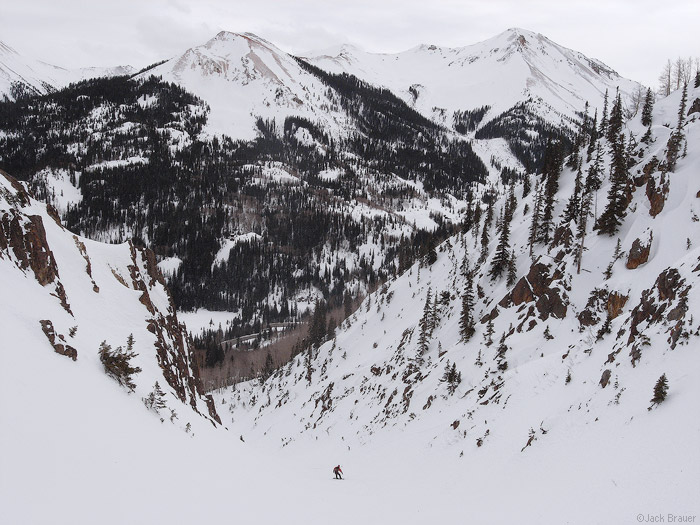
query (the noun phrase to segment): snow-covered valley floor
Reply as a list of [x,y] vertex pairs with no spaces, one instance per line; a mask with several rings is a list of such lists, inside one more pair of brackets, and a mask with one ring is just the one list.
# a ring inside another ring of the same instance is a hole
[[[61,355],[42,356],[28,348],[23,360],[35,370],[12,395],[5,388],[10,362],[2,365],[3,414],[0,523],[104,524],[205,523],[313,524],[330,522],[339,524],[486,523],[637,523],[639,515],[699,515],[700,463],[697,414],[688,414],[670,398],[661,410],[639,416],[621,426],[617,421],[603,421],[548,437],[546,448],[534,446],[508,455],[498,454],[499,446],[488,446],[466,451],[461,458],[454,448],[425,448],[423,436],[408,432],[389,431],[370,445],[357,448],[337,439],[297,442],[283,448],[269,440],[242,442],[236,430],[215,429],[207,423],[194,424],[194,437],[135,405],[139,401],[100,376],[92,376],[94,397],[87,397],[84,381],[89,379]],[[645,435],[649,450],[629,446],[632,436]],[[333,480],[331,469],[339,462],[347,478],[342,482]],[[46,389],[37,389],[30,376],[47,378]],[[688,426],[692,418],[692,432],[677,432],[678,428]]]

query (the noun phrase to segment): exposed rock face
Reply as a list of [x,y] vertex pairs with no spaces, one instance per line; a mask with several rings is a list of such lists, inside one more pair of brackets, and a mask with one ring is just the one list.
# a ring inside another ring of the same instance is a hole
[[653,218],[663,210],[669,189],[669,183],[665,175],[662,174],[659,185],[657,187],[654,177],[649,177],[646,188],[646,194],[650,203],[650,208],[649,213]]
[[619,316],[628,300],[629,296],[621,294],[614,291],[609,294],[606,306],[606,309],[610,319],[614,319]]
[[41,217],[31,215],[27,220],[16,210],[12,209],[0,215],[0,257],[3,251],[9,255],[10,250],[17,265],[24,270],[30,267],[38,282],[43,286],[52,283],[58,275],[55,259],[46,239],[46,234]]
[[654,156],[642,169],[642,173],[640,176],[634,177],[634,183],[636,187],[641,187],[647,184],[650,178],[652,173],[656,171],[659,165],[659,160]]
[[686,314],[688,310],[687,298],[691,285],[687,285],[677,269],[669,268],[660,273],[652,289],[648,289],[643,292],[639,303],[630,314],[630,335],[628,339],[628,345],[632,345],[646,326],[663,322],[670,327],[666,330],[669,335],[668,341],[671,348],[675,347],[682,332]]
[[551,316],[560,319],[566,316],[568,300],[563,282],[562,283],[563,273],[557,268],[552,268],[548,265],[537,261],[532,265],[528,274],[519,280],[511,291],[499,302],[499,306],[506,308],[512,306],[518,306],[524,303],[535,302],[535,306],[539,314],[540,319],[545,320]]
[[69,345],[57,342],[57,340],[65,341],[65,337],[59,334],[57,335],[54,329],[53,324],[50,320],[41,320],[40,323],[43,331],[56,353],[70,357],[73,361],[77,360],[77,350]]
[[0,175],[10,183],[14,191],[10,192],[0,188],[0,196],[12,206],[0,212],[0,258],[7,258],[14,262],[22,271],[31,270],[39,284],[43,286],[54,284],[55,292],[51,294],[58,299],[65,310],[72,315],[65,290],[59,279],[59,273],[54,255],[48,243],[42,217],[35,215],[29,216],[22,212],[22,208],[30,203],[30,196],[16,180],[0,170]]
[[627,269],[635,269],[648,261],[653,237],[653,235],[650,231],[648,237],[644,240],[638,239],[640,238],[635,239],[629,252],[628,259],[626,265]]
[[603,373],[602,375],[599,383],[602,388],[604,388],[608,385],[611,375],[611,371],[610,369],[606,369]]
[[[216,422],[221,423],[211,396],[205,395],[190,342],[186,338],[185,330],[178,322],[175,309],[161,273],[157,266],[154,253],[150,250],[136,247],[130,242],[132,263],[129,268],[133,289],[141,291],[140,301],[153,316],[148,323],[148,330],[156,336],[157,340],[155,344],[158,362],[164,377],[183,403],[189,403],[195,411],[199,412],[197,399],[203,399],[207,406],[208,415]],[[167,311],[165,314],[154,306],[149,290],[160,284],[168,299]]]

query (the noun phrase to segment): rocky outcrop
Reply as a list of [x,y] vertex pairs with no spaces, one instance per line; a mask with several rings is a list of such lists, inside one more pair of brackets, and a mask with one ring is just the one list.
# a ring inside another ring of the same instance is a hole
[[633,243],[628,255],[626,266],[629,269],[635,269],[648,261],[653,239],[653,232],[648,231],[645,239],[636,238]]
[[37,216],[25,216],[15,209],[11,209],[0,216],[0,257],[4,251],[8,256],[12,255],[15,262],[22,270],[31,269],[39,283],[44,286],[53,282],[58,275],[58,271],[55,259],[46,239],[46,234],[41,217]]
[[92,282],[93,286],[93,290],[95,293],[99,293],[99,288],[95,282],[92,273],[92,265],[85,245],[78,237],[74,235],[73,238],[77,248],[83,257],[86,263],[86,273],[90,278]]
[[[174,306],[163,277],[157,266],[154,253],[149,249],[137,247],[130,243],[132,263],[129,268],[133,289],[141,291],[140,301],[153,316],[148,323],[148,328],[157,338],[155,345],[158,363],[165,379],[183,403],[189,403],[193,410],[200,413],[197,400],[201,399],[206,403],[208,415],[211,419],[221,424],[212,397],[205,394],[190,341],[188,340],[183,326],[179,324]],[[168,299],[167,311],[163,312],[155,307],[149,292],[155,286],[161,286]]]
[[611,377],[611,371],[610,369],[606,369],[603,373],[602,375],[599,383],[602,388],[605,388],[608,384]]
[[568,299],[563,281],[563,272],[556,267],[552,268],[548,265],[537,261],[532,265],[528,274],[520,279],[511,291],[498,303],[500,307],[507,308],[533,302],[541,320],[546,320],[551,316],[558,319],[565,318],[567,311]]
[[606,310],[608,315],[611,320],[619,316],[627,302],[630,296],[621,294],[614,291],[609,294],[606,305]]
[[669,327],[664,329],[669,335],[668,341],[671,348],[675,347],[683,331],[683,327],[688,309],[688,294],[691,288],[682,277],[677,269],[669,268],[660,273],[652,289],[648,289],[643,292],[639,303],[630,314],[630,333],[627,344],[632,345],[640,335],[644,328],[654,324],[662,323]]
[[56,353],[69,357],[74,361],[77,360],[77,350],[69,345],[65,344],[65,336],[56,333],[52,321],[48,320],[41,320],[40,323],[43,331]]
[[646,188],[646,194],[650,204],[650,208],[649,213],[653,218],[663,210],[669,189],[669,183],[666,176],[662,174],[658,185],[657,185],[653,176],[649,177]]

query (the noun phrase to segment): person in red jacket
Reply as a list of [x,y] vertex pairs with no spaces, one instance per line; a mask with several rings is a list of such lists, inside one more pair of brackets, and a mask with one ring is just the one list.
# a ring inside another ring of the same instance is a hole
[[335,475],[335,479],[343,479],[342,476],[342,471],[340,465],[337,465],[333,470],[333,471]]

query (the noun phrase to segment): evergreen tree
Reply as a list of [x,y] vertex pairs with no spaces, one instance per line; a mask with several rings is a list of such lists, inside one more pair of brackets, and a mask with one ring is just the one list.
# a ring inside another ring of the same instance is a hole
[[700,71],[699,69],[696,73],[694,85],[694,88],[699,88],[700,86]]
[[648,87],[647,91],[644,104],[642,111],[641,117],[641,121],[642,125],[649,127],[652,123],[652,117],[654,101],[654,95],[651,89]]
[[114,350],[104,340],[99,347],[99,356],[104,368],[106,374],[115,379],[121,385],[126,387],[132,393],[135,389],[135,384],[133,381],[133,375],[141,372],[142,368],[132,366],[130,361],[139,354],[131,352],[124,351],[121,346]]
[[157,380],[152,390],[147,397],[143,399],[144,403],[146,407],[157,412],[167,407],[165,400],[165,394],[162,390]]
[[517,201],[515,197],[514,183],[510,184],[508,196],[505,206],[503,220],[508,223],[512,222],[513,217],[515,210],[517,206]]
[[627,152],[624,143],[624,138],[621,133],[612,144],[613,151],[611,180],[611,184],[608,194],[608,201],[605,209],[599,218],[596,225],[599,234],[605,234],[612,236],[616,234],[626,214],[627,203],[628,177],[628,163]]
[[653,405],[658,405],[666,399],[668,390],[668,382],[664,372],[657,381],[654,387],[653,392],[653,396],[651,400],[652,406],[648,407],[650,411]]
[[456,363],[450,364],[449,360],[448,360],[442,377],[439,381],[447,383],[448,392],[451,396],[455,392],[462,379],[461,372],[458,372],[456,368]]
[[460,334],[463,341],[466,342],[470,340],[474,333],[475,329],[475,322],[473,316],[474,299],[473,292],[473,277],[471,272],[467,267],[466,276],[466,282],[462,298],[462,307],[460,317]]
[[424,355],[428,350],[432,332],[432,321],[433,317],[431,292],[431,288],[429,287],[427,294],[422,317],[419,322],[419,332],[418,345],[419,355]]
[[607,131],[608,125],[608,90],[606,89],[604,97],[604,102],[600,124],[598,131],[598,136],[605,136]]
[[538,181],[535,190],[533,210],[528,240],[529,242],[529,252],[531,257],[533,254],[533,248],[539,237],[540,222],[541,218],[542,196],[542,186]]
[[621,134],[623,122],[623,111],[621,97],[618,91],[610,114],[607,131],[607,138],[611,144],[615,142]]
[[674,171],[678,158],[681,144],[683,140],[683,135],[682,128],[684,123],[687,98],[687,84],[684,84],[678,115],[678,123],[676,128],[669,138],[667,143],[666,164],[667,171]]
[[508,264],[507,282],[507,286],[510,287],[514,285],[516,281],[517,277],[517,261],[514,249],[512,250],[510,256]]
[[486,329],[484,333],[485,345],[489,346],[494,343],[493,342],[493,335],[495,332],[494,325],[492,319],[489,319],[487,322]]
[[523,178],[523,189],[522,198],[525,199],[529,194],[531,190],[531,182],[529,174],[525,174]]
[[479,258],[479,262],[483,263],[486,259],[488,255],[489,235],[489,221],[485,220],[484,223],[481,238],[481,250]]
[[582,177],[581,166],[579,163],[575,178],[575,185],[571,196],[563,213],[563,221],[565,224],[571,222],[577,223],[579,218],[582,186]]
[[680,102],[679,106],[677,130],[681,130],[685,121],[685,116],[687,100],[687,84],[684,84]]
[[510,232],[510,226],[508,222],[504,220],[502,220],[499,242],[495,253],[489,273],[491,280],[496,280],[500,278],[507,269],[509,264],[510,252],[509,238]]
[[539,229],[539,241],[547,245],[551,239],[551,235],[553,228],[553,216],[555,200],[559,185],[559,177],[562,169],[563,157],[563,147],[560,141],[549,142],[544,154],[543,178],[544,180],[544,192],[542,206],[542,214]]
[[505,343],[505,339],[503,336],[499,345],[497,349],[496,356],[497,366],[499,371],[504,371],[508,369],[508,364],[506,358],[506,353],[509,347]]
[[426,262],[428,266],[432,266],[437,260],[437,254],[435,246],[435,240],[431,235],[429,242],[428,252],[426,258]]
[[597,114],[597,108],[596,110],[594,119],[590,129],[590,134],[587,152],[587,162],[590,162],[592,155],[597,143],[598,139]]
[[587,227],[588,218],[591,213],[590,211],[592,203],[592,195],[590,191],[585,191],[582,198],[578,222],[577,235],[578,244],[575,257],[577,266],[577,274],[580,274],[583,254],[585,248],[584,244]]

